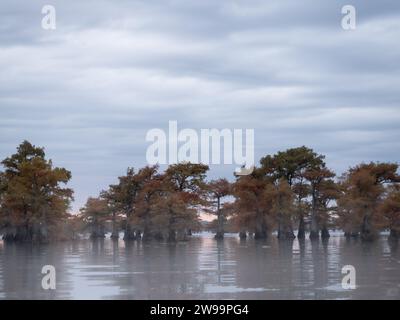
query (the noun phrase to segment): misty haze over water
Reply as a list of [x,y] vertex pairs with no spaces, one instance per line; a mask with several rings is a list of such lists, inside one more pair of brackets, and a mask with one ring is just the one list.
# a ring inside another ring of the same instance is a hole
[[[327,242],[306,240],[300,243],[297,239],[292,242],[280,242],[273,237],[265,242],[257,242],[251,239],[242,242],[235,236],[227,236],[222,243],[214,240],[211,234],[205,233],[195,236],[187,242],[173,244],[137,242],[126,243],[122,240],[115,242],[108,239],[96,241],[85,240],[57,243],[43,246],[0,243],[0,299],[213,299],[400,299],[400,259],[398,246],[387,241],[385,237],[376,242],[368,244],[334,235]],[[41,285],[41,267],[51,264],[56,268],[56,290],[42,290]],[[346,290],[342,288],[342,268],[346,265],[353,265],[356,269],[356,290]]]

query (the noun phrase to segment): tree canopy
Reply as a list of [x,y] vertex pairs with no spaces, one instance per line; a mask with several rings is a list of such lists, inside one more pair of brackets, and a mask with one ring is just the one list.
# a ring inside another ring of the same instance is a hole
[[1,176],[1,224],[5,232],[4,238],[22,241],[37,242],[45,242],[56,236],[57,232],[58,222],[67,216],[67,210],[72,199],[73,191],[63,186],[71,179],[71,173],[63,168],[53,167],[52,160],[46,160],[44,149],[36,147],[27,141],[24,141],[17,149],[16,153],[2,161],[2,164],[5,169]]
[[171,165],[161,172],[159,166],[148,166],[138,169],[128,168],[125,174],[96,197],[90,197],[78,215],[68,213],[70,204],[73,199],[73,191],[66,187],[72,174],[64,168],[54,167],[51,160],[46,159],[45,150],[25,141],[18,148],[16,153],[1,161],[4,170],[0,172],[0,227],[4,239],[9,241],[46,242],[64,237],[78,238],[79,233],[89,232],[92,239],[104,238],[107,232],[111,232],[111,238],[117,239],[123,230],[125,240],[160,240],[171,241],[188,240],[193,231],[202,230],[200,213],[215,215],[215,239],[223,239],[226,227],[239,232],[241,239],[250,236],[256,239],[265,239],[275,232],[280,240],[290,240],[296,237],[303,239],[308,231],[310,239],[328,238],[330,228],[341,228],[347,237],[359,237],[364,240],[374,240],[382,230],[390,230],[390,239],[398,239],[400,234],[400,180],[397,163],[363,163],[353,167],[339,177],[327,167],[324,156],[306,147],[293,148],[263,157],[250,175],[237,177],[231,183],[226,179],[207,180],[208,165],[187,162]]

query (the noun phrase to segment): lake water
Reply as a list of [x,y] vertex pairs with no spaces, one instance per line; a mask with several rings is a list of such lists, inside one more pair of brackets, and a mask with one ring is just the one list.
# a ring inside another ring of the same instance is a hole
[[[134,242],[128,245],[123,241],[114,242],[109,239],[95,242],[84,240],[39,246],[7,244],[0,241],[0,299],[400,299],[400,251],[398,246],[389,243],[385,237],[372,244],[364,244],[356,240],[347,241],[343,236],[333,236],[325,243],[306,240],[300,244],[296,239],[291,243],[281,243],[274,238],[260,243],[253,240],[241,241],[235,236],[227,236],[223,242],[214,241],[211,234],[194,235],[190,242],[171,244]],[[41,286],[42,275],[41,270],[44,265],[53,265],[56,269],[56,290],[43,290]],[[346,265],[353,265],[356,270],[356,290],[342,289],[342,268]]]

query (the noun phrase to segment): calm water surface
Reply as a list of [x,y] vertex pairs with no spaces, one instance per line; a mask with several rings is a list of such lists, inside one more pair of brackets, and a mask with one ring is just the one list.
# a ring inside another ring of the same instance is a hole
[[[300,243],[296,240],[291,243],[280,243],[275,239],[260,243],[250,240],[242,242],[236,237],[228,237],[221,243],[216,242],[209,233],[195,236],[188,242],[174,245],[137,242],[127,245],[122,240],[115,242],[108,239],[95,242],[85,240],[41,246],[6,244],[0,241],[0,299],[400,299],[400,254],[398,246],[391,244],[384,238],[372,244],[363,244],[358,241],[348,241],[340,236],[331,237],[326,243],[305,241]],[[41,287],[41,268],[45,265],[55,265],[57,290],[44,291]],[[341,270],[344,265],[352,265],[357,269],[356,278],[357,288],[353,290],[344,290],[341,285],[342,277]]]

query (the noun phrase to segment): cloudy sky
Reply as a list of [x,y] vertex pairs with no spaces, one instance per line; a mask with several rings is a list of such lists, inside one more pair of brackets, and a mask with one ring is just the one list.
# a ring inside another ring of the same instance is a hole
[[[306,145],[325,155],[329,167],[341,172],[360,161],[398,161],[400,142],[400,2],[396,0],[348,0],[344,1],[308,0],[249,1],[181,0],[114,1],[99,0],[71,1],[2,0],[0,4],[0,158],[10,155],[22,140],[27,139],[36,145],[43,146],[56,165],[68,168],[73,174],[71,185],[75,190],[74,211],[90,196],[105,188],[130,166],[139,167],[146,164],[146,132],[153,128],[167,129],[169,120],[177,120],[179,129],[224,128],[255,129],[255,158],[291,147]],[[341,28],[341,7],[347,4],[353,4],[357,11],[357,25],[355,30],[346,31]],[[56,13],[56,30],[42,30],[42,7],[47,4],[55,5]],[[234,166],[220,165],[211,167],[210,177],[225,176],[231,179]]]

